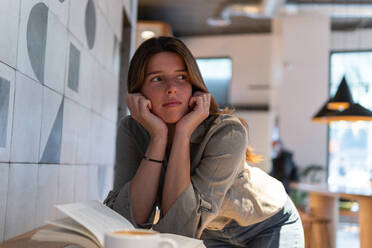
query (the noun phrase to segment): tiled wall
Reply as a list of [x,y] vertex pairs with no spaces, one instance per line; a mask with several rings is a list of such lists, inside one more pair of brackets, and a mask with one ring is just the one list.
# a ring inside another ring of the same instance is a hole
[[52,219],[60,216],[52,206],[57,203],[65,203],[90,199],[102,200],[111,187],[113,170],[117,114],[119,77],[118,66],[121,35],[122,14],[124,10],[135,24],[137,0],[0,0],[0,242],[11,238],[43,224],[46,219]]

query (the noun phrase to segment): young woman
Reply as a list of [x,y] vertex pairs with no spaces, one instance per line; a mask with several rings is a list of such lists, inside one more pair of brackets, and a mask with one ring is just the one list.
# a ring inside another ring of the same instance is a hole
[[[220,111],[217,104],[208,92],[199,71],[195,60],[191,53],[181,41],[170,37],[160,37],[147,40],[139,47],[131,61],[128,77],[128,89],[127,104],[131,114],[123,119],[118,130],[117,153],[117,163],[115,167],[114,188],[105,200],[105,204],[124,216],[138,227],[151,227],[156,231],[173,233],[201,239],[207,247],[304,247],[302,226],[297,211],[288,197],[281,183],[257,168],[251,166],[246,162],[253,162],[258,157],[249,151],[247,144],[247,129],[241,120],[226,111]],[[162,211],[158,223],[152,225],[156,206]]]

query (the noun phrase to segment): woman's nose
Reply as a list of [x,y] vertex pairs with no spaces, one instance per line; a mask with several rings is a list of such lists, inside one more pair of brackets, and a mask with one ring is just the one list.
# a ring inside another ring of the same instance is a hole
[[169,94],[173,94],[177,92],[177,88],[175,82],[174,82],[171,80],[167,80],[166,85],[166,93]]

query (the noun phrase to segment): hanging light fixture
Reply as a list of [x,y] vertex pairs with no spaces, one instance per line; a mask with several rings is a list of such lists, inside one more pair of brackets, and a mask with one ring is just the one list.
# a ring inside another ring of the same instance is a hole
[[346,76],[344,75],[341,82],[338,87],[337,91],[335,95],[329,102],[326,107],[331,110],[337,110],[341,111],[348,108],[353,102],[352,96],[346,80]]
[[358,103],[354,103],[348,108],[343,111],[334,113],[326,118],[331,122],[334,121],[372,121],[372,111],[369,110],[365,108]]
[[372,111],[365,108],[358,103],[353,103],[352,96],[347,83],[345,75],[342,80],[334,97],[327,101],[322,107],[312,118],[312,122],[323,123],[327,123],[337,121],[372,121]]
[[312,117],[312,121],[314,122],[321,123],[327,123],[331,121],[326,117],[330,116],[334,115],[332,114],[339,112],[335,110],[331,110],[327,107],[331,100],[328,100],[316,114]]

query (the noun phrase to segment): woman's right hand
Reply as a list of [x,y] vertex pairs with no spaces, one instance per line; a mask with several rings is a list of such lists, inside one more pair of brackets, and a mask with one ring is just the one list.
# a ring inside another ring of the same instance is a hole
[[127,105],[130,111],[132,117],[144,127],[149,133],[152,138],[163,138],[167,139],[168,129],[164,121],[150,111],[152,107],[150,100],[140,93],[132,93],[127,95],[126,100]]

